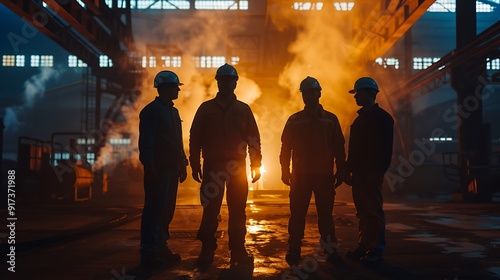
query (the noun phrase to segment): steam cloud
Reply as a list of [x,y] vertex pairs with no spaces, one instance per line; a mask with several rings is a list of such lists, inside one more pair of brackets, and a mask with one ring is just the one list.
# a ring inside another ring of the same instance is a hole
[[34,104],[43,97],[46,89],[46,84],[52,79],[57,79],[61,73],[61,72],[54,68],[46,67],[39,67],[40,72],[36,74],[31,77],[24,83],[23,100],[22,105],[15,106],[11,107],[5,109],[5,113],[4,120],[7,133],[8,131],[16,132],[23,123],[19,120],[25,110],[33,108]]
[[[347,93],[357,78],[366,74],[359,72],[360,68],[350,64],[349,55],[351,48],[345,35],[351,23],[331,14],[339,14],[327,9],[335,9],[326,5],[321,12],[304,11],[309,13],[301,15],[301,20],[297,20],[297,14],[287,6],[269,6],[270,19],[278,29],[292,28],[299,30],[296,40],[287,49],[294,57],[282,70],[276,83],[283,89],[276,92],[263,92],[251,78],[240,72],[240,79],[235,92],[239,99],[250,104],[255,115],[261,132],[263,152],[263,160],[268,173],[275,177],[275,181],[279,184],[279,164],[277,160],[279,152],[281,132],[288,117],[304,107],[299,90],[299,84],[306,76],[317,77],[323,89],[320,101],[325,109],[338,115],[345,135],[358,109],[351,95]],[[184,84],[175,103],[183,120],[183,129],[186,153],[190,127],[196,110],[203,101],[213,98],[217,91],[214,79],[215,69],[201,69],[195,66],[192,57],[204,54],[224,56],[228,37],[227,26],[231,25],[232,33],[245,26],[234,21],[228,22],[225,17],[219,16],[213,11],[205,12],[201,11],[188,18],[166,18],[160,23],[151,26],[156,26],[156,38],[145,38],[137,41],[157,43],[174,42],[182,47],[182,68],[169,69],[177,73]],[[140,110],[158,94],[152,86],[153,78],[158,70],[146,67],[147,77],[142,84],[142,93],[133,107],[127,107],[122,110],[128,121],[125,125],[116,129],[130,135],[132,146],[132,157],[137,159],[138,117]],[[176,28],[165,28],[167,26]]]
[[[159,24],[154,25],[158,27],[155,31],[159,38],[175,38],[175,42],[182,47],[182,68],[168,68],[177,74],[184,85],[179,93],[179,98],[173,102],[179,110],[182,121],[183,136],[185,149],[188,153],[189,130],[197,109],[201,103],[214,97],[217,91],[216,81],[214,79],[216,68],[208,68],[204,69],[196,67],[193,57],[205,53],[225,55],[225,51],[227,34],[226,24],[236,25],[232,22],[228,23],[223,17],[214,16],[213,12],[201,11],[196,13],[193,17],[180,19],[165,19]],[[141,94],[133,106],[126,106],[122,108],[122,112],[128,122],[115,127],[112,133],[119,134],[126,134],[130,136],[131,142],[129,153],[133,161],[138,161],[138,152],[137,148],[139,132],[139,114],[142,109],[157,96],[157,92],[153,85],[153,80],[159,69],[145,68],[146,76],[141,85]],[[240,71],[238,85],[235,92],[239,100],[251,105],[263,93],[255,82]],[[109,162],[110,155],[113,151],[109,147],[100,151],[100,156],[96,161],[100,167]],[[146,40],[137,40],[151,42],[151,37]],[[166,26],[175,26],[175,28],[163,28]]]

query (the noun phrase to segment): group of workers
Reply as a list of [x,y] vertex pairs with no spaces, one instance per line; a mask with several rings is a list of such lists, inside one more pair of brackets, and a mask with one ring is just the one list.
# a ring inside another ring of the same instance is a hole
[[[228,230],[231,265],[244,265],[253,264],[254,258],[245,248],[246,220],[245,212],[248,193],[246,158],[249,154],[252,183],[259,181],[262,156],[259,130],[250,106],[238,100],[234,92],[239,76],[233,65],[223,64],[216,72],[218,91],[215,98],[202,103],[196,113],[190,130],[188,162],[183,145],[181,123],[178,110],[174,107],[173,100],[177,99],[182,83],[173,71],[161,71],[155,76],[154,85],[159,95],[140,112],[139,139],[140,160],[144,167],[144,184],[145,198],[141,226],[141,264],[148,267],[156,267],[181,261],[180,255],[172,252],[168,247],[169,227],[175,211],[178,182],[182,183],[187,177],[187,165],[191,166],[193,180],[200,183],[200,200],[203,207],[203,213],[197,236],[203,245],[196,264],[205,267],[213,262],[217,243],[216,233],[221,206],[225,191],[229,215]],[[322,88],[317,79],[308,76],[301,83],[299,88],[305,105],[304,109],[290,116],[285,125],[281,139],[282,143],[280,157],[282,182],[290,187],[290,208],[288,250],[285,259],[290,266],[299,265],[301,258],[301,247],[311,195],[314,191],[320,239],[327,260],[333,263],[341,261],[336,238],[333,211],[336,187],[344,183],[352,186],[352,194],[359,223],[359,240],[357,249],[346,251],[346,257],[365,263],[374,264],[382,262],[385,243],[385,217],[383,209],[382,187],[383,177],[389,167],[392,155],[393,135],[393,118],[375,102],[379,88],[374,79],[367,77],[359,78],[349,92],[354,94],[359,114],[351,126],[347,161],[343,133],[337,116],[323,108],[319,101]]]

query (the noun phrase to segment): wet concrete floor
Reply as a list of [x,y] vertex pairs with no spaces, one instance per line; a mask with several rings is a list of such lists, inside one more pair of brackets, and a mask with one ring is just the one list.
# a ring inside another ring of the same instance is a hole
[[[247,208],[247,248],[255,257],[254,267],[231,267],[227,242],[227,208],[223,205],[218,233],[218,246],[214,263],[205,269],[196,268],[195,262],[202,245],[195,238],[202,211],[201,206],[184,204],[178,206],[171,227],[170,249],[182,255],[182,261],[175,266],[156,270],[148,270],[139,266],[140,218],[126,224],[73,240],[42,248],[34,248],[18,254],[16,261],[16,273],[1,273],[1,279],[97,279],[128,280],[153,279],[411,279],[500,279],[500,204],[432,203],[392,201],[386,203],[387,233],[386,264],[375,267],[367,267],[344,258],[342,263],[334,265],[325,262],[318,239],[316,208],[311,204],[308,215],[301,263],[299,267],[291,268],[285,261],[288,234],[287,229],[289,211],[286,199],[278,200],[255,199],[249,201]],[[357,246],[357,221],[353,204],[345,201],[337,201],[334,209],[337,237],[340,244],[338,250],[342,253]],[[136,203],[128,206],[140,211],[142,204]]]

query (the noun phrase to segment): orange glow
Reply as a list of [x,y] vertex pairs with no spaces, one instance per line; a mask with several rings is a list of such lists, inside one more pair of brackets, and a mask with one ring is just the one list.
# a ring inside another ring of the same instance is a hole
[[[296,40],[287,47],[292,58],[283,69],[272,69],[272,72],[280,73],[271,88],[259,88],[259,78],[239,70],[240,77],[235,93],[239,99],[249,104],[256,118],[261,136],[263,163],[260,180],[253,184],[249,184],[249,190],[285,190],[289,188],[281,183],[281,170],[279,162],[279,155],[281,143],[281,134],[288,117],[294,113],[303,109],[302,97],[298,89],[301,81],[307,76],[312,76],[318,79],[323,89],[320,101],[324,108],[338,116],[347,141],[347,133],[359,107],[355,104],[353,96],[347,93],[358,77],[365,75],[357,65],[352,65],[349,54],[354,46],[349,45],[349,39],[343,34],[348,34],[351,23],[344,18],[332,17],[332,11],[325,10],[336,8],[323,6],[321,13],[302,13],[297,21],[297,13],[291,9],[271,9],[269,13],[271,22],[280,30],[291,28],[298,30]],[[217,91],[214,77],[216,68],[197,68],[192,58],[204,53],[220,55],[220,50],[224,50],[227,43],[223,38],[229,38],[227,24],[224,18],[220,17],[215,13],[195,13],[191,19],[183,18],[165,18],[163,26],[176,26],[176,28],[161,28],[164,38],[175,38],[177,44],[182,45],[182,68],[168,68],[177,73],[180,79],[185,85],[181,87],[178,99],[174,101],[183,121],[182,125],[185,152],[189,155],[188,143],[190,127],[196,111],[201,103],[214,97]],[[137,144],[138,136],[138,116],[141,109],[157,95],[152,85],[153,78],[158,71],[164,69],[144,68],[146,73],[140,89],[142,93],[134,105],[121,109],[128,120],[124,126],[115,128],[116,133],[125,132],[130,135],[131,145],[127,157],[138,158]],[[187,187],[193,189],[199,188],[199,183],[192,180],[188,166],[188,179],[179,190],[183,191]],[[102,158],[111,158],[111,149],[105,149]],[[144,41],[138,38],[138,42]]]

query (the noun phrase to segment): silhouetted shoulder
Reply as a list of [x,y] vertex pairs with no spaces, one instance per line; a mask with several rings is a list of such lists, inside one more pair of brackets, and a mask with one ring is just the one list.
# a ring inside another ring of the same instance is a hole
[[377,115],[378,118],[383,119],[388,122],[394,123],[394,121],[392,117],[388,112],[381,108],[377,106],[375,111]]
[[157,102],[152,101],[143,108],[140,113],[140,116],[142,116],[156,112],[158,109]]
[[297,112],[293,114],[289,117],[287,122],[292,122],[298,119],[303,112],[303,110],[298,112]]
[[326,116],[328,118],[338,122],[338,118],[334,113],[324,110],[323,113],[324,111],[324,116]]
[[251,107],[246,103],[239,100],[235,100],[236,106],[241,109],[248,111],[251,111]]
[[211,106],[212,104],[217,102],[215,98],[202,102],[202,105],[201,103],[200,108],[202,107]]

